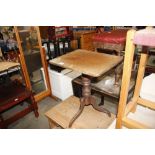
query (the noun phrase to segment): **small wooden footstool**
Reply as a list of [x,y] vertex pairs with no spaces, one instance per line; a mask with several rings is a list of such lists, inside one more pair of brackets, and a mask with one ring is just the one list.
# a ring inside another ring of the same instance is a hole
[[[68,128],[69,123],[72,118],[78,110],[80,105],[80,99],[74,96],[71,96],[64,101],[62,102],[45,113],[45,115],[48,119],[50,128],[55,128],[56,126],[60,126],[60,127],[65,129]],[[100,128],[105,129],[109,127],[111,125],[115,118],[115,115],[113,114],[112,113],[110,118],[107,114],[97,111],[90,105],[91,106],[85,106],[85,107],[82,113],[76,120],[73,124],[71,128],[82,129],[93,129]]]

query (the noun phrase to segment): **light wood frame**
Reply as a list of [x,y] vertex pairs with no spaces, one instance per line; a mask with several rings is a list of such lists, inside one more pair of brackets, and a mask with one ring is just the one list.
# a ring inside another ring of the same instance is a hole
[[132,69],[133,59],[135,48],[135,46],[133,42],[133,39],[136,32],[135,30],[129,30],[127,34],[127,38],[126,45],[124,62],[123,73],[121,90],[120,94],[120,98],[119,102],[117,119],[116,124],[116,128],[122,128],[122,126],[124,126],[128,128],[133,128],[137,129],[146,128],[150,128],[150,127],[146,125],[134,120],[127,117],[130,112],[135,112],[137,104],[144,105],[142,106],[148,107],[154,110],[155,110],[155,103],[144,99],[140,98],[140,93],[142,82],[144,76],[146,64],[148,58],[148,54],[147,51],[142,51],[146,53],[142,53],[141,55],[136,82],[133,98],[130,100],[128,104],[127,103],[128,90],[130,82],[131,77],[131,73]]
[[[47,63],[46,57],[45,50],[42,46],[41,40],[39,27],[37,26],[35,26],[37,33],[38,40],[39,46],[38,48],[40,49],[41,59],[44,71],[46,83],[47,85],[47,90],[43,91],[38,94],[37,93],[34,97],[36,102],[37,102],[46,97],[46,96],[50,96],[51,95],[52,97],[51,92],[51,87],[50,85],[48,72],[47,67],[48,66]],[[19,58],[21,63],[21,67],[24,77],[25,82],[27,87],[31,90],[32,90],[32,86],[31,85],[29,76],[26,65],[24,56],[22,47],[17,26],[14,26],[15,33],[18,44],[20,56]]]

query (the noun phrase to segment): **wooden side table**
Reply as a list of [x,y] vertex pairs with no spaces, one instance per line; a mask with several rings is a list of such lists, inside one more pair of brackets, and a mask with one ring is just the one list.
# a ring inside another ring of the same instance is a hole
[[110,117],[111,117],[111,115],[109,111],[103,107],[97,105],[95,101],[95,100],[91,95],[91,79],[92,77],[95,78],[99,77],[106,73],[112,69],[116,68],[122,61],[123,58],[121,57],[111,55],[103,54],[95,52],[91,52],[87,50],[80,50],[80,49],[74,51],[55,59],[51,60],[50,61],[49,63],[57,66],[74,70],[82,73],[82,83],[83,87],[82,92],[82,97],[80,100],[80,105],[79,110],[72,119],[73,120],[70,120],[69,126],[70,128],[76,119],[77,119],[84,109],[85,106],[92,105],[94,109],[95,109],[101,112],[101,111],[105,113]]
[[[77,112],[79,110],[80,104],[80,99],[74,96],[71,96],[64,101],[62,102],[45,113],[45,115],[48,119],[50,128],[54,128],[58,126],[65,129],[68,128],[69,124],[70,121]],[[110,118],[106,113],[100,112],[96,110],[90,105],[85,107],[82,113],[75,121],[71,127],[71,128],[80,129],[95,129],[100,128],[104,129],[109,127],[112,122],[114,121],[115,117],[114,113],[113,115],[112,113]]]
[[[7,128],[9,124],[10,124],[29,113],[29,112],[34,111],[35,116],[37,117],[39,116],[37,104],[34,99],[32,92],[29,90],[27,88],[17,81],[14,81],[7,84],[0,85],[0,128]],[[4,112],[17,105],[25,101],[28,101],[28,107],[21,111],[16,113],[16,114],[6,119],[2,116]]]

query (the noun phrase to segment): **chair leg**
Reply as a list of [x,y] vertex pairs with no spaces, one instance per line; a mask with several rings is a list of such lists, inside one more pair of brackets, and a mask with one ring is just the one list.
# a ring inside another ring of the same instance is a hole
[[99,106],[105,105],[104,104],[104,96],[102,94],[101,99],[101,103],[100,101]]

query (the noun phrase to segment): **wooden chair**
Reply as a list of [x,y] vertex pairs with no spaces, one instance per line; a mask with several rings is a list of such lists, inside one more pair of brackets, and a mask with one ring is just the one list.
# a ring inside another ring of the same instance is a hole
[[124,63],[123,71],[122,84],[121,88],[119,104],[118,113],[117,117],[116,128],[121,128],[124,126],[128,128],[149,128],[148,126],[139,122],[129,118],[128,115],[131,112],[135,112],[137,108],[137,104],[147,107],[151,108],[151,109],[155,110],[155,102],[150,101],[142,98],[140,96],[140,92],[143,79],[145,71],[145,68],[147,61],[149,53],[144,47],[145,51],[141,52],[141,56],[139,66],[136,83],[133,98],[127,103],[128,90],[129,86],[132,68],[133,59],[135,47],[135,45],[149,46],[155,46],[155,29],[149,27],[145,29],[137,31],[133,30],[129,30],[127,34],[127,38],[126,45]]

